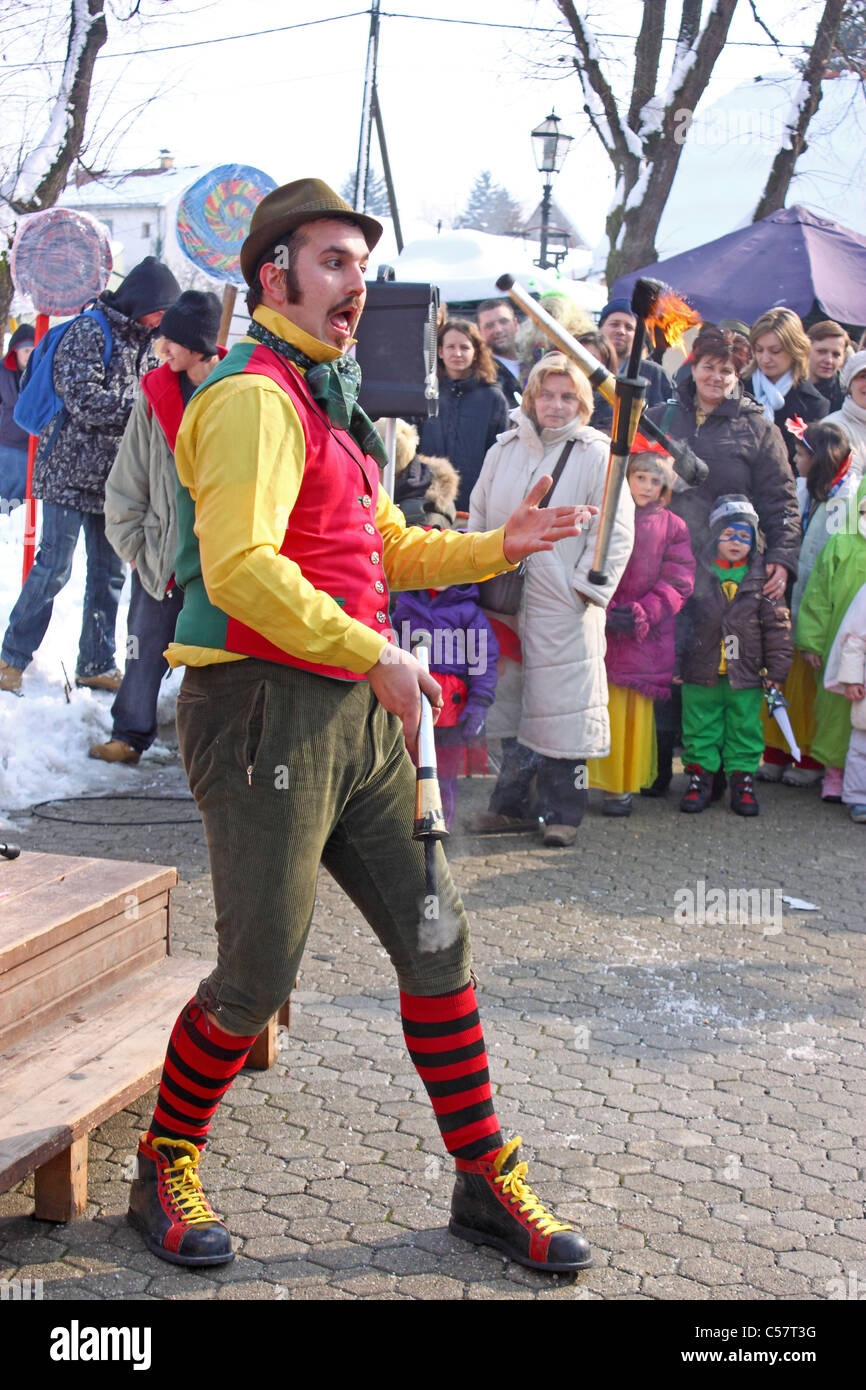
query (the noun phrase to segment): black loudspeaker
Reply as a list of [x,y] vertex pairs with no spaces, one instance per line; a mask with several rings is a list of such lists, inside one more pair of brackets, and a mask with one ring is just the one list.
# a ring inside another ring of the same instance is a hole
[[355,355],[363,373],[359,403],[370,417],[407,418],[438,414],[437,355],[436,345],[439,289],[426,283],[368,282],[366,306],[358,327]]

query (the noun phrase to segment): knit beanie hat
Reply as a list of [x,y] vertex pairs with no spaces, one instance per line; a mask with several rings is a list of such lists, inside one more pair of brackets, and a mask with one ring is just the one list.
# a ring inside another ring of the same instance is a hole
[[866,351],[859,351],[848,358],[841,369],[841,383],[843,391],[847,393],[854,378],[866,369]]
[[636,317],[631,307],[631,301],[625,296],[615,298],[608,302],[603,309],[599,317],[598,326],[601,327],[606,318],[615,313],[621,312],[629,314],[633,317]]
[[138,319],[155,312],[167,309],[180,295],[180,287],[169,268],[152,256],[148,256],[129,272],[116,291],[104,291],[100,298],[109,306],[129,319]]
[[35,330],[33,325],[27,323],[23,323],[15,330],[10,339],[8,346],[9,351],[34,343],[35,339]]
[[217,354],[217,339],[221,315],[221,302],[214,293],[188,290],[182,293],[164,313],[159,330],[160,335],[185,348],[209,358]]
[[757,536],[760,520],[755,508],[744,494],[727,494],[716,498],[709,516],[708,523],[712,542],[716,543],[721,533],[729,526],[734,523],[746,524],[751,527],[753,534],[752,547],[753,551]]

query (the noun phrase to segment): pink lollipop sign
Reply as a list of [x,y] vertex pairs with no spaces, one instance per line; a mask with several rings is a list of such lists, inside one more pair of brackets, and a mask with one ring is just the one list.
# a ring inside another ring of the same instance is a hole
[[16,290],[30,298],[38,314],[61,317],[74,314],[106,288],[112,269],[112,260],[107,229],[94,218],[83,212],[62,208],[52,208],[23,218],[12,244],[10,260],[11,275]]
[[[36,311],[35,340],[37,345],[48,330],[49,316],[63,317],[76,314],[105,289],[112,269],[112,260],[107,229],[89,214],[64,208],[52,208],[21,219],[12,244],[10,256],[10,272],[16,291],[30,298]],[[37,440],[32,435],[29,440],[25,503],[25,525],[22,582],[26,580],[35,555],[36,503],[32,495],[32,476]]]

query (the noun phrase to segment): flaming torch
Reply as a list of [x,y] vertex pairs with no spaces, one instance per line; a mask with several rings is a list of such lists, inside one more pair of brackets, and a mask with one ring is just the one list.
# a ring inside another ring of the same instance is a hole
[[[496,281],[497,288],[505,293],[543,330],[550,340],[584,372],[593,387],[614,407],[611,452],[591,582],[604,583],[603,573],[612,526],[631,443],[642,411],[646,383],[638,374],[647,331],[662,330],[670,346],[680,346],[683,331],[700,323],[698,314],[669,287],[658,281],[643,279],[637,280],[632,297],[632,311],[639,319],[626,378],[616,377],[534,300],[510,275],[506,273]],[[700,484],[707,476],[707,465],[685,444],[672,438],[646,418],[640,418],[641,430],[671,455],[676,472],[689,485]]]
[[626,374],[616,377],[611,447],[593,566],[588,575],[589,582],[601,586],[608,582],[605,571],[610,540],[629,456],[644,405],[647,381],[639,374],[647,335],[659,328],[670,345],[681,345],[683,330],[700,322],[698,315],[666,285],[654,279],[638,278],[633,290],[631,308],[637,322]]

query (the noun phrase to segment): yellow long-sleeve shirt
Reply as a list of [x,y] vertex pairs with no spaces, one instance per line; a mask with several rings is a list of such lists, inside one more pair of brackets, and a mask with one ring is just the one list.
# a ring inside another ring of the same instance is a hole
[[[251,373],[240,373],[214,383],[189,403],[178,435],[175,454],[178,476],[195,503],[195,533],[199,542],[202,578],[210,601],[223,612],[253,628],[279,648],[299,658],[364,674],[376,664],[387,639],[349,616],[335,600],[308,582],[295,562],[279,552],[304,473],[305,443],[301,423],[290,397],[274,380]],[[389,586],[396,590],[472,582],[511,567],[503,553],[504,530],[466,535],[407,527],[402,513],[380,487],[375,520],[383,541],[383,561]],[[275,311],[259,306],[252,317],[316,361],[334,360],[339,351],[311,337]],[[164,653],[171,666],[199,666],[247,658],[224,650],[173,642]]]

